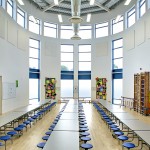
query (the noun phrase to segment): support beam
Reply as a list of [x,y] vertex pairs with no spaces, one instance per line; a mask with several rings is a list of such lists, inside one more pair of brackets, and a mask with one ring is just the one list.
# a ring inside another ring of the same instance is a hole
[[107,7],[98,2],[94,1],[96,2],[94,4],[103,9],[107,11],[108,12],[111,10]]
[[[44,12],[55,6],[57,6],[53,3],[43,9],[43,13]],[[59,3],[60,3],[65,0],[60,0]]]

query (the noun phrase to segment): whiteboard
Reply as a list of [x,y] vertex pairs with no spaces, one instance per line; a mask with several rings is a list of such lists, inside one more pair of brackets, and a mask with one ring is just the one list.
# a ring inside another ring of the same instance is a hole
[[15,98],[16,96],[16,84],[15,83],[11,83],[3,82],[2,85],[3,90],[2,95],[3,99],[2,97],[3,100],[8,99]]

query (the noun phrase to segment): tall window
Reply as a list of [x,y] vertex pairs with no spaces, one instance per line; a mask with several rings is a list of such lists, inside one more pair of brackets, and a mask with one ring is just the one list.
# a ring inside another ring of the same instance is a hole
[[121,99],[122,93],[122,80],[123,76],[122,72],[123,68],[123,39],[121,39],[123,38],[112,41],[112,89],[113,93],[112,97],[114,105],[115,104],[120,104],[121,102],[120,97]]
[[12,18],[13,16],[13,0],[7,0],[7,12]]
[[73,45],[61,45],[61,71],[73,71]]
[[80,26],[79,35],[81,38],[82,39],[91,39],[92,35],[92,26],[91,25],[87,25],[85,26]]
[[79,45],[79,71],[91,71],[91,45]]
[[91,99],[91,45],[79,45],[79,69],[78,73],[79,89],[79,99],[86,98]]
[[34,102],[39,101],[40,97],[40,93],[39,91],[40,87],[39,83],[40,77],[40,41],[33,39],[30,38],[29,41],[29,100],[32,100],[32,103],[34,99]]
[[57,36],[57,24],[55,24],[44,22],[44,36],[46,36],[56,38]]
[[34,32],[32,33],[40,34],[40,20],[36,18],[34,19],[36,20],[33,20],[33,16],[29,16],[29,31]]
[[60,33],[61,39],[70,39],[74,34],[72,28],[72,26],[64,25],[62,25],[61,28]]
[[143,16],[145,14],[146,10],[146,0],[139,0],[139,17]]
[[2,0],[0,0],[0,6],[2,6]]
[[108,36],[108,22],[103,23],[97,24],[95,26],[95,32],[96,34],[95,33],[96,37],[95,35],[96,38],[101,37]]
[[74,72],[73,65],[74,61],[73,56],[74,56],[73,45],[61,45],[61,97],[64,98],[68,97],[73,98],[73,86]]
[[135,6],[128,12],[127,13],[127,27],[128,27],[132,26],[135,22]]
[[123,17],[122,15],[119,19],[120,20],[116,22],[116,19],[113,19],[112,22],[112,34],[115,34],[120,32],[124,30],[123,29],[124,25],[122,24],[124,24]]
[[122,69],[123,67],[123,39],[118,39],[113,41],[113,46],[112,44],[113,48],[112,51],[113,49],[112,53],[113,59],[112,58],[113,69]]
[[18,7],[17,8],[17,23],[21,26],[25,28],[25,12]]

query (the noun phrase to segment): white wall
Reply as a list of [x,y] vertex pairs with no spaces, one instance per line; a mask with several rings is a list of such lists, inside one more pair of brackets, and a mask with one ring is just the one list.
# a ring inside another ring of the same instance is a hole
[[[17,79],[19,82],[19,86],[16,90],[16,98],[5,99],[2,99],[2,113],[4,113],[12,110],[18,107],[20,107],[28,104],[29,91],[28,86],[29,88],[28,79],[29,75],[28,66],[28,37],[27,39],[28,33],[24,34],[24,30],[20,29],[13,20],[1,10],[0,13],[1,14],[0,19],[0,26],[2,30],[0,30],[0,76],[2,76],[2,82],[9,83],[15,83]],[[17,35],[21,32],[19,31],[22,30],[22,32],[23,40],[18,39],[18,37],[20,38],[22,37]],[[22,48],[18,48],[18,46],[20,47],[21,44]],[[5,26],[2,25],[6,24],[5,25]]]
[[2,113],[2,76],[0,76],[0,116]]
[[150,53],[150,11],[149,9],[148,12],[132,27],[124,32],[124,61],[123,66],[124,64],[123,75],[123,95],[127,97],[134,97],[134,74],[141,72],[150,71],[150,57],[149,59]]

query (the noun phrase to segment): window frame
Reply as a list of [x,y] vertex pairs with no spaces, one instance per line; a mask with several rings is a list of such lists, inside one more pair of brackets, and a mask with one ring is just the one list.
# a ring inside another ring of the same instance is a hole
[[[112,41],[112,70],[117,70],[117,69],[114,69],[114,60],[116,60],[116,59],[123,59],[123,56],[121,57],[114,58],[114,52],[115,50],[122,48],[122,51],[123,51],[123,43],[122,46],[119,46],[119,47],[114,48],[114,42],[122,39],[122,42],[123,42],[123,38],[116,39]],[[123,69],[123,68],[118,68],[118,69]],[[122,53],[124,53],[122,52]]]
[[[92,39],[92,25],[82,25],[81,27],[80,25],[79,35],[80,37],[80,31],[91,31],[90,34],[90,38],[82,38],[82,37],[81,35],[81,39]],[[84,30],[84,27],[91,27],[88,29],[85,28]],[[82,28],[83,26],[83,30]]]
[[[30,48],[33,48],[37,50],[38,52],[38,58],[31,57],[29,56],[29,79],[37,79],[38,81],[38,96],[39,97],[35,98],[30,99],[29,97],[29,100],[33,100],[38,99],[39,102],[40,100],[40,48],[41,50],[40,44],[40,40],[35,39],[33,38],[29,38],[29,53],[30,55]],[[35,68],[30,68],[30,59],[37,59],[38,61],[38,68],[34,69]],[[30,39],[33,40],[38,41],[38,48],[31,46],[30,45]]]
[[[111,24],[112,35],[119,33],[123,31],[124,31],[124,15],[120,15],[122,16],[119,18],[123,18],[121,19],[117,22],[115,22],[116,18],[112,19]],[[121,21],[123,24],[123,30],[116,33],[114,33],[113,29],[116,24],[120,23]]]
[[[83,79],[88,79],[86,80],[90,79],[91,81],[91,67],[90,65],[90,70],[79,70],[80,66],[80,63],[90,63],[91,66],[91,61],[93,60],[87,61],[83,61],[78,59],[78,80]],[[79,54],[82,53],[83,54],[84,53],[88,53],[92,54],[91,51],[91,47],[92,49],[91,44],[79,44],[78,47],[78,56],[79,58]],[[80,52],[80,46],[90,46],[90,51],[84,52]],[[91,58],[92,60],[92,55]]]
[[[60,65],[61,67],[61,63],[68,63],[66,62],[71,63],[69,62],[73,63],[73,70],[68,70],[66,71],[61,69],[61,80],[66,79],[74,79],[74,45],[72,44],[61,44],[60,47]],[[61,54],[63,53],[69,53],[73,54],[73,60],[71,61],[62,61],[61,58]],[[71,51],[73,52],[69,52],[65,51],[67,52],[62,51],[61,46],[71,46],[73,50]]]
[[[45,26],[47,28],[55,29],[55,33],[56,31],[55,36],[55,37],[54,36],[50,36],[44,35],[44,32],[43,35],[49,37],[56,38],[59,36],[57,36],[58,34],[58,25],[54,23],[44,22],[43,25],[44,29],[42,30],[45,30]],[[46,26],[45,23],[49,24],[52,25],[50,24],[57,26],[55,27]]]
[[[138,5],[139,3],[139,18],[141,18],[146,12],[146,0],[139,0]],[[141,9],[144,4],[145,4],[145,11],[143,15],[141,15]],[[143,2],[142,3],[142,1],[143,1]]]
[[[31,20],[30,21],[30,16],[31,16],[33,15],[29,15],[29,20],[28,18],[29,25],[28,29],[29,31],[38,35],[41,35],[41,20],[35,17],[33,18],[35,18],[37,22],[35,23]],[[30,30],[30,22],[36,24],[36,26],[37,24],[39,29],[38,33],[34,32]]]
[[[114,50],[121,48],[122,48],[122,54],[123,52],[123,38],[117,38],[119,39],[112,40],[112,103],[115,104],[114,102],[118,99],[114,99],[114,80],[119,79],[123,79],[123,65],[122,68],[114,69],[114,60],[117,59],[122,59],[122,64],[123,62],[123,55],[122,57],[118,57],[114,59]],[[114,42],[122,39],[122,46],[119,46],[114,48]]]
[[3,2],[4,1],[0,0],[0,6],[3,6]]
[[[38,58],[34,57],[30,57],[29,55],[29,59],[34,59],[38,60],[38,68],[36,68],[40,73],[40,40],[35,39],[33,38],[29,38],[36,41],[38,41],[38,48],[34,47],[33,47],[29,45],[29,54],[30,52],[30,48],[35,49],[38,51]],[[34,68],[30,68],[30,64],[29,63],[29,68],[31,69],[35,69]]]
[[[16,22],[21,26],[24,28],[25,28],[25,21],[26,15],[25,11],[24,11],[19,7],[17,5],[17,9],[16,14],[17,18]],[[23,26],[18,23],[18,14],[23,18],[24,22],[23,21]],[[20,12],[19,14],[18,10],[22,12],[24,15],[24,17]]]
[[[131,27],[131,26],[135,24],[136,22],[136,9],[134,5],[127,13],[127,28]],[[133,16],[135,13],[135,20],[134,24],[133,24],[130,26],[129,25],[129,18]],[[129,15],[130,12],[133,11],[134,9],[134,12],[133,12]]]
[[[102,23],[95,24],[95,38],[98,38],[105,37],[109,35],[109,22],[104,22]],[[97,31],[98,29],[102,29],[103,28],[107,28],[108,30],[108,35],[104,36],[99,36],[97,37]],[[106,23],[108,24],[107,26],[105,25],[100,27],[96,27],[96,26],[101,24],[105,24]]]
[[[9,15],[13,18],[14,14],[13,12],[14,10],[14,1],[12,0],[7,0],[6,3],[6,7],[7,9],[6,10]],[[11,9],[12,13],[11,11],[12,14],[9,14],[8,11],[8,4],[10,6],[12,10]],[[12,4],[11,5],[11,3],[12,3]]]
[[[70,39],[72,37],[69,38],[62,38],[62,31],[66,31],[67,30],[72,32],[72,36],[73,36],[72,26],[70,25],[61,25],[60,28],[60,39]],[[69,29],[65,28],[61,28],[64,27],[70,27],[72,28],[67,28]]]

